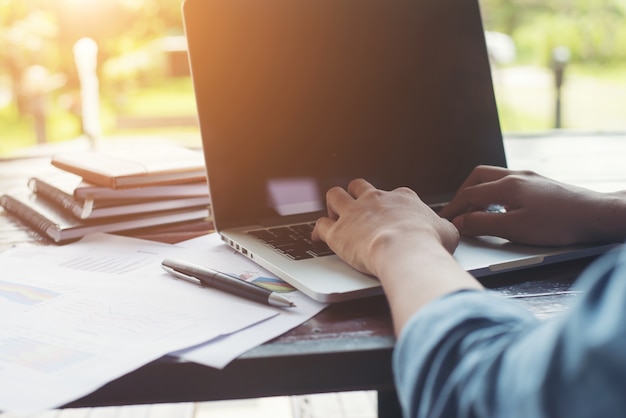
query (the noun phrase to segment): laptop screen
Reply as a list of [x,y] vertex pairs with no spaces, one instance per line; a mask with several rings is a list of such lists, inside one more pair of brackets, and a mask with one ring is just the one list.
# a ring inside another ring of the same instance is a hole
[[450,198],[474,166],[479,164],[506,165],[480,13],[476,0],[185,0],[184,19],[215,222],[220,229],[325,209],[324,197],[327,189],[336,185],[345,186],[352,178],[361,177],[386,190],[408,185],[430,204]]

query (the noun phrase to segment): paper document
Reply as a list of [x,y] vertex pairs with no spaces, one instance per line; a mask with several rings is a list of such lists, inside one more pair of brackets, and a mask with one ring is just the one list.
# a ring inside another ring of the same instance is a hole
[[[28,247],[15,249],[9,252],[12,256],[36,259],[84,271],[97,271],[114,273],[123,276],[124,280],[152,282],[157,278],[167,281],[177,281],[160,269],[160,262],[167,257],[177,258],[216,269],[262,285],[268,286],[281,292],[296,304],[296,308],[269,308],[281,313],[269,320],[235,333],[227,335],[198,346],[173,353],[183,359],[216,368],[222,368],[246,351],[282,334],[308,320],[327,306],[308,297],[223,243],[218,234],[211,234],[173,245],[107,234],[98,233],[84,237],[81,241],[62,247]],[[225,297],[233,297],[222,292]]]
[[[81,367],[33,373],[17,359],[19,351],[4,344],[10,334],[3,332],[0,338],[0,410],[17,411],[34,411],[61,405],[87,394],[109,381],[165,354],[171,353],[183,359],[221,369],[241,354],[301,324],[322,310],[326,305],[312,300],[222,243],[216,233],[174,245],[107,234],[96,233],[85,237],[80,241],[66,246],[31,246],[11,248],[0,255],[0,262],[14,265],[13,286],[30,286],[54,292],[51,288],[78,279],[79,292],[70,297],[79,309],[69,317],[61,316],[46,318],[38,326],[64,338],[69,343],[80,336],[79,328],[74,329],[78,335],[68,333],[78,313],[89,313],[89,306],[77,302],[97,298],[101,311],[110,306],[124,306],[123,314],[102,317],[110,327],[103,327],[100,339],[85,333],[95,358],[82,360]],[[277,308],[250,301],[210,288],[203,288],[169,275],[159,265],[164,258],[178,258],[219,270],[276,290],[295,302],[296,308]],[[9,292],[0,290],[0,315],[15,330],[26,316],[22,306],[8,299]],[[36,306],[35,314],[42,315],[60,305],[46,302]],[[150,308],[130,310],[131,303],[158,302]],[[155,327],[145,327],[146,334],[133,335],[142,320]],[[159,319],[171,327],[180,326],[184,331],[168,333],[167,326],[157,327]],[[21,381],[25,382],[5,392],[9,381]],[[70,296],[64,296],[57,301],[69,301]],[[101,367],[86,366],[92,361]],[[148,321],[147,316],[160,313]],[[135,348],[133,341],[142,347]],[[221,328],[216,328],[216,318]],[[171,306],[172,311],[164,312]]]
[[236,331],[276,315],[276,310],[261,304],[252,303],[216,290],[198,287],[186,282],[169,278],[164,272],[158,272],[159,250],[165,248],[158,245],[144,247],[138,254],[116,254],[117,250],[84,252],[84,248],[70,246],[61,247],[32,247],[10,250],[0,255],[3,272],[0,282],[0,410],[24,414],[57,407],[90,393],[106,383],[168,353],[205,342]]

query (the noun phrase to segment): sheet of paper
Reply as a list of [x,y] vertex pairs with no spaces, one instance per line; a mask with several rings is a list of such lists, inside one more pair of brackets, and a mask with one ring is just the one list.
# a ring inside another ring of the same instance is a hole
[[236,333],[221,337],[211,343],[188,349],[175,353],[183,359],[218,368],[223,368],[232,360],[250,349],[282,334],[306,321],[324,309],[328,305],[313,300],[301,292],[296,290],[286,283],[223,243],[217,234],[211,234],[177,244],[177,247],[183,247],[188,250],[183,256],[190,261],[220,270],[237,274],[242,278],[261,285],[265,285],[282,293],[296,304],[295,308],[283,309],[280,315]]
[[[26,414],[57,407],[87,394],[108,382],[168,353],[205,342],[236,331],[276,315],[278,311],[264,305],[252,303],[212,289],[201,288],[187,282],[171,279],[157,267],[154,275],[146,274],[161,257],[158,252],[166,247],[151,244],[142,248],[138,256],[126,251],[126,258],[120,257],[115,263],[117,249],[103,252],[102,256],[92,248],[85,248],[99,241],[84,246],[38,247],[10,250],[0,255],[3,273],[0,282],[0,410],[22,414]],[[81,269],[53,264],[71,265],[80,258],[84,264]],[[80,257],[81,252],[93,255],[93,264],[85,263],[86,258]],[[121,271],[129,269],[138,273],[110,273],[111,269]],[[103,271],[87,271],[96,265]]]
[[[77,243],[62,247],[29,247],[12,249],[7,253],[15,257],[32,258],[58,264],[70,268],[87,271],[98,271],[118,274],[126,280],[148,283],[158,279],[194,287],[186,282],[174,279],[160,269],[160,261],[167,257],[175,257],[226,272],[261,285],[265,285],[281,292],[296,304],[296,308],[270,308],[281,314],[256,325],[197,346],[172,353],[183,359],[216,368],[222,368],[246,351],[282,334],[299,325],[324,309],[327,305],[313,300],[290,286],[253,262],[233,250],[221,241],[218,234],[211,234],[173,245],[138,239],[100,233],[87,236]],[[225,298],[236,297],[220,292]]]
[[93,234],[70,246],[60,247],[39,247],[13,250],[12,256],[32,257],[76,269],[90,271],[102,271],[119,274],[133,281],[143,280],[150,281],[157,277],[165,277],[165,280],[173,281],[159,266],[162,259],[168,257],[175,257],[226,272],[262,285],[267,285],[282,292],[296,304],[295,308],[275,308],[280,314],[267,321],[198,346],[173,353],[183,359],[221,369],[245,352],[288,331],[306,321],[324,309],[327,305],[315,301],[287,284],[255,263],[238,253],[222,242],[218,234],[209,234],[173,245],[107,234]]

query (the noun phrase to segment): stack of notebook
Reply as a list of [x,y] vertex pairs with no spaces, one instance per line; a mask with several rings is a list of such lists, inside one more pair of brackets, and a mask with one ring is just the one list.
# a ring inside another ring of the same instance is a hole
[[53,173],[45,176],[30,178],[23,194],[5,194],[0,197],[0,206],[42,235],[58,243],[73,241],[91,232],[114,232],[208,218],[209,197],[203,157],[201,152],[175,146],[159,146],[147,148],[120,148],[103,152],[75,152],[58,154],[52,157]]

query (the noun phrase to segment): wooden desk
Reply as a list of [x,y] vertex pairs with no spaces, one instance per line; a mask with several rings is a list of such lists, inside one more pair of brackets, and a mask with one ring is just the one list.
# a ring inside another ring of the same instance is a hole
[[[399,417],[391,368],[391,356],[395,340],[388,309],[384,296],[365,299],[332,305],[304,324],[281,336],[246,353],[223,370],[218,370],[188,362],[180,362],[172,358],[160,359],[108,384],[97,391],[67,406],[74,407],[213,400],[357,390],[379,390],[379,417]],[[626,166],[622,163],[626,152],[626,133],[598,135],[552,133],[540,135],[508,137],[505,141],[509,166],[516,169],[529,168],[561,180],[605,191],[626,189]],[[540,293],[566,289],[590,260],[573,262],[536,268],[511,274],[499,274],[483,281],[489,287],[515,293]],[[47,162],[40,158],[27,160],[12,160],[0,162],[0,187],[5,191],[24,187],[25,181],[33,172],[33,167],[43,168]],[[173,243],[211,231],[211,225],[206,222],[193,222],[182,225],[133,232],[133,236]],[[15,243],[39,243],[40,239],[2,213],[0,217],[0,251]],[[568,300],[564,295],[521,299],[540,316],[549,316],[566,308]]]

